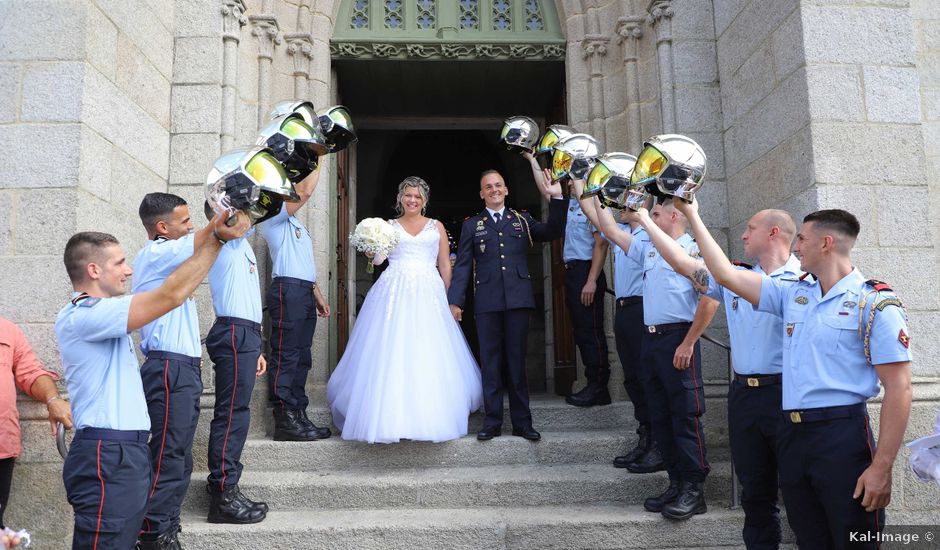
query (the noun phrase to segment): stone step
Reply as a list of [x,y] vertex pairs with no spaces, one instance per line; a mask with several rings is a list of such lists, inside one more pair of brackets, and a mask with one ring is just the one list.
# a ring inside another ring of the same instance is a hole
[[[741,536],[743,513],[740,509],[728,510],[726,503],[712,502],[708,513],[680,522],[665,519],[659,514],[647,513],[641,506],[613,503],[555,506],[533,506],[439,509],[309,510],[269,513],[266,520],[258,524],[242,526],[206,523],[204,515],[184,514],[180,541],[188,550],[205,550],[223,548],[287,548],[297,550],[329,548],[333,550],[456,549],[558,549],[581,548],[605,549],[646,548],[743,548]],[[785,542],[792,543],[792,535],[785,533]]]
[[[239,482],[240,489],[253,500],[266,501],[272,510],[395,508],[446,508],[525,505],[532,506],[609,502],[640,504],[648,497],[661,493],[668,485],[668,476],[663,472],[648,474],[632,474],[609,464],[487,465],[486,466],[409,469],[378,471],[371,470],[274,472],[246,470]],[[714,463],[706,487],[708,500],[729,501],[731,495],[730,466],[728,462]],[[206,472],[194,473],[183,510],[206,513],[210,500],[205,490]]]
[[354,468],[416,468],[438,466],[476,466],[517,464],[610,463],[614,456],[623,454],[635,444],[636,436],[619,429],[577,431],[543,431],[541,442],[532,442],[506,434],[488,441],[477,441],[473,435],[442,443],[407,441],[395,444],[370,444],[346,441],[335,435],[328,439],[310,442],[277,442],[262,438],[249,438],[246,442],[241,459],[247,471],[333,471]]

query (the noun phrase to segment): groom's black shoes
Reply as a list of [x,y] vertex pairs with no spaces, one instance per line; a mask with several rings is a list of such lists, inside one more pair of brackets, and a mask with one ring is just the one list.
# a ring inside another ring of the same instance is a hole
[[325,438],[330,436],[331,434],[328,428],[318,428],[311,423],[313,430],[308,429],[303,420],[302,410],[281,409],[275,405],[273,412],[275,422],[274,441],[311,441]]
[[482,428],[477,434],[477,439],[481,441],[485,441],[501,435],[501,428],[496,426]]
[[525,428],[513,428],[512,435],[515,436],[521,437],[530,441],[539,441],[541,437],[540,433],[530,426]]

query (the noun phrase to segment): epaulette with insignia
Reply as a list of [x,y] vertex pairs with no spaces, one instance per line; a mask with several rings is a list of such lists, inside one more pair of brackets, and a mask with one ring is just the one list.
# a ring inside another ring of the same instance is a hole
[[872,279],[865,281],[865,284],[873,288],[876,292],[887,291],[893,291],[891,287],[887,283]]
[[739,261],[732,261],[732,264],[739,267],[742,267],[748,270],[753,270],[753,265],[749,264]]

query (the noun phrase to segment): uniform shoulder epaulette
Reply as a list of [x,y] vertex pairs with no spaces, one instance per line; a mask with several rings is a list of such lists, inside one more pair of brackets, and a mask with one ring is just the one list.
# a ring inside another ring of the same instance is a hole
[[732,264],[739,267],[742,267],[748,270],[753,270],[753,265],[749,264],[739,261],[732,261]]
[[463,221],[467,221],[468,220],[472,217],[474,216],[466,216]]
[[86,293],[82,293],[71,300],[71,303],[79,307],[91,307],[97,304],[101,299],[97,297],[91,297]]
[[878,292],[885,291],[889,291],[893,292],[893,289],[887,283],[873,279],[865,281],[865,284],[871,287]]
[[804,281],[809,277],[810,277],[815,281],[816,277],[809,272],[806,272],[797,279],[800,281]]

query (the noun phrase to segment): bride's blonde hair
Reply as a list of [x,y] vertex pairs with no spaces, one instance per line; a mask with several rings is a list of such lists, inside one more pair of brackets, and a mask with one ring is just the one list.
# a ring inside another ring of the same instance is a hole
[[404,212],[401,203],[403,196],[407,188],[413,188],[417,189],[424,202],[421,213],[425,214],[429,201],[430,190],[428,184],[421,178],[417,176],[408,176],[399,185],[395,208],[399,217],[403,216]]

